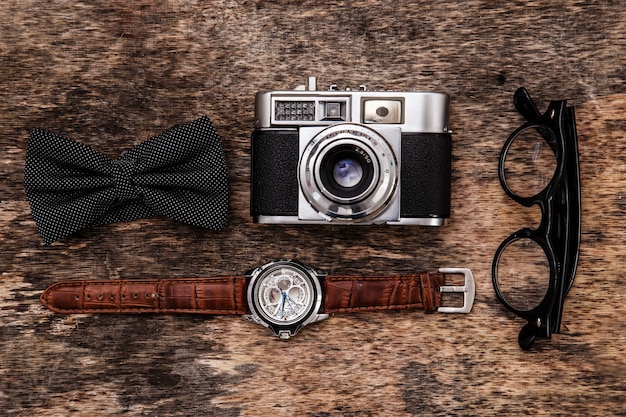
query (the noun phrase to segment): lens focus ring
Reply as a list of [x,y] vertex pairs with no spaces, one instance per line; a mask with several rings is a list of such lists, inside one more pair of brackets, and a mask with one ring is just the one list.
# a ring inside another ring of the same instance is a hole
[[299,164],[299,179],[303,194],[313,208],[329,220],[346,221],[364,221],[376,216],[383,211],[393,196],[398,182],[398,168],[396,156],[386,139],[376,131],[363,125],[344,123],[331,126],[318,134],[310,141],[304,150]]

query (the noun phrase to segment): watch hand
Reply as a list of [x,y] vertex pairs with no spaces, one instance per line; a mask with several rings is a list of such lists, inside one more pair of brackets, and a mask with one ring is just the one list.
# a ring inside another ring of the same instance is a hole
[[285,308],[284,310],[286,298],[287,296],[283,289],[282,291],[281,289],[281,304],[280,302],[281,312],[280,317],[284,319],[286,317],[285,314]]
[[281,317],[285,314],[283,314],[284,308],[284,294],[281,290],[281,300],[277,303],[276,304],[275,310],[273,311],[273,315],[276,316]]
[[286,301],[288,302],[292,312],[294,315],[297,314],[297,311],[295,307],[299,307],[303,305],[302,303],[299,303],[294,300],[294,299],[287,295],[286,296]]

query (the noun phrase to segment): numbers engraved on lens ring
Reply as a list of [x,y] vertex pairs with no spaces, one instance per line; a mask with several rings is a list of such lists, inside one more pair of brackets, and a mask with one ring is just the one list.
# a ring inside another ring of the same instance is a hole
[[298,320],[309,311],[311,304],[310,284],[306,280],[302,278],[298,272],[282,268],[272,273],[265,278],[261,283],[259,293],[259,297],[260,307],[267,316],[277,321],[285,323],[291,323]]
[[[371,144],[372,146],[377,147],[379,143],[376,139],[367,133],[359,130],[346,130],[347,133],[351,134],[356,137],[363,138],[367,139]],[[329,135],[326,137],[332,137],[336,135],[337,133],[336,132],[333,136]]]
[[372,163],[371,156],[364,150],[358,146],[355,146],[355,152],[362,156],[366,162],[366,163],[370,164]]

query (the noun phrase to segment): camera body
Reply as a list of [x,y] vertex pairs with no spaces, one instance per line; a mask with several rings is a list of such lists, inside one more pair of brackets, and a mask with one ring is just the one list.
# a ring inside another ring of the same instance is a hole
[[252,134],[251,213],[255,223],[292,224],[385,224],[443,226],[450,216],[451,136],[449,129],[449,96],[440,92],[406,92],[368,91],[363,85],[357,90],[338,90],[333,84],[328,91],[318,91],[315,78],[310,77],[308,86],[286,91],[266,91],[257,93],[255,103],[255,128]]

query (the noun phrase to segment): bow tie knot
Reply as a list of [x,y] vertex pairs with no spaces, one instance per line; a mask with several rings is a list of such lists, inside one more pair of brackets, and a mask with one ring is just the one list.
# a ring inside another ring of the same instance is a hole
[[193,225],[219,230],[226,226],[229,195],[226,160],[220,139],[208,118],[204,116],[196,121],[175,127],[128,150],[118,160],[111,160],[103,154],[71,139],[40,129],[31,131],[25,164],[24,184],[34,219],[46,245],[90,225],[122,222],[155,215],[170,217]]
[[115,199],[119,202],[123,202],[129,200],[136,200],[141,198],[141,194],[134,182],[133,177],[135,169],[135,161],[128,159],[118,159],[111,162],[115,186],[114,191]]

